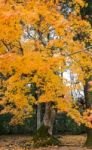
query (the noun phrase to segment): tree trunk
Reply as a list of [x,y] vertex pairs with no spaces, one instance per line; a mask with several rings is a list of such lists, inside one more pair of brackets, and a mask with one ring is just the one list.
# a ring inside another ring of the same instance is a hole
[[51,103],[46,103],[45,110],[45,114],[43,119],[43,123],[44,125],[48,130],[48,134],[51,135],[52,135],[53,127],[54,122],[56,114],[56,110],[51,108]]
[[92,129],[89,129],[88,127],[87,132],[87,139],[85,145],[87,147],[92,148]]
[[51,102],[47,103],[45,105],[45,113],[43,118],[43,122],[39,129],[38,129],[36,134],[33,138],[35,148],[36,147],[51,145],[61,145],[60,141],[52,135],[53,127],[54,122],[56,114],[56,110],[53,108],[52,108],[51,104],[52,106]]
[[41,126],[41,105],[39,103],[37,106],[37,131]]
[[[89,87],[89,84],[88,83],[92,78],[89,78],[89,80],[86,80],[86,83],[84,89],[85,98],[86,108],[92,108],[92,92],[88,91]],[[92,149],[92,129],[88,128],[87,129],[87,139],[85,145],[87,147],[91,147]]]

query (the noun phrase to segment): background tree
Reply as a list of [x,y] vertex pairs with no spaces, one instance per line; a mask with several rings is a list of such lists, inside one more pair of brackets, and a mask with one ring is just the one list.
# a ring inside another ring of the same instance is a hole
[[[92,102],[91,99],[92,95],[91,97],[91,91],[89,91],[89,87],[90,87],[89,83],[91,79],[91,77],[90,75],[88,79],[85,79],[84,91],[85,99],[86,107],[87,109],[91,109]],[[82,13],[82,17],[90,22],[91,26],[92,24],[92,2],[88,0],[86,1],[87,3],[87,7],[83,8],[81,12]],[[85,144],[87,147],[92,147],[92,130],[88,128],[87,129],[87,140]],[[87,74],[92,70],[90,67],[87,67],[86,75]],[[89,116],[89,120],[91,121],[91,117],[90,112],[88,112]],[[87,44],[90,45],[90,42]],[[91,53],[90,54],[91,56]]]

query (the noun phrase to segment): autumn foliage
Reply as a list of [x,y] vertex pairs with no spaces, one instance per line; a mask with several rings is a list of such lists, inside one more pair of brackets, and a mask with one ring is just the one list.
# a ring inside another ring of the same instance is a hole
[[[70,93],[73,88],[70,84],[66,85],[66,79],[61,74],[69,68],[72,73],[77,75],[76,83],[80,83],[85,84],[85,80],[92,74],[91,70],[92,66],[92,61],[91,48],[87,49],[87,44],[91,45],[92,41],[92,32],[91,25],[87,21],[83,20],[80,14],[80,8],[86,5],[83,0],[73,0],[69,3],[69,7],[74,6],[73,11],[66,16],[62,13],[62,7],[60,7],[60,1],[58,0],[20,0],[0,0],[0,62],[1,84],[1,91],[4,95],[0,101],[0,104],[4,106],[4,108],[1,113],[11,112],[14,116],[11,122],[16,123],[21,121],[26,118],[31,116],[33,111],[33,105],[41,103],[53,102],[53,106],[59,111],[63,111],[73,118],[76,122],[85,124],[87,126],[92,127],[90,120],[87,117],[87,111],[80,113],[79,109]],[[35,91],[36,97],[32,93],[32,86],[36,86]],[[82,88],[80,84],[76,84],[76,89],[80,89]],[[26,33],[28,37],[25,39],[23,38]],[[66,1],[64,0],[61,2],[63,3]]]

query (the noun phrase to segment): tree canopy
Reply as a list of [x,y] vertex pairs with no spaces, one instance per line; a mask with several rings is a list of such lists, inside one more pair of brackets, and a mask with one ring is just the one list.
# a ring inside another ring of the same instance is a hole
[[[63,6],[59,0],[53,1],[55,0],[16,0],[18,1],[10,0],[0,0],[0,8],[1,12],[0,17],[0,56],[1,90],[4,95],[2,97],[0,102],[3,107],[1,113],[11,112],[14,116],[11,122],[15,124],[16,123],[21,121],[26,118],[31,116],[33,111],[33,105],[40,103],[47,103],[52,102],[52,106],[59,111],[63,111],[73,118],[76,122],[84,124],[89,127],[92,127],[91,122],[92,119],[89,120],[89,111],[91,115],[91,110],[83,110],[83,112],[80,112],[70,93],[72,89],[71,84],[67,85],[62,73],[68,69],[73,73],[77,75],[76,80],[76,88],[81,89],[81,85],[77,83],[85,84],[85,80],[91,76],[92,72],[92,62],[91,64],[92,58],[91,48],[92,40],[92,31],[90,23],[87,21],[82,19],[80,12],[80,8],[84,7],[87,4],[82,0],[73,0],[69,2],[69,7],[73,8],[66,17],[62,11]],[[32,86],[36,85],[35,91],[36,97],[32,93]],[[64,4],[66,2],[65,0],[61,2]]]

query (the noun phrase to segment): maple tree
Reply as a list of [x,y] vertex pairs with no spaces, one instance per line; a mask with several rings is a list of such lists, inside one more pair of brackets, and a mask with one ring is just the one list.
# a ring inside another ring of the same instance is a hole
[[[33,104],[39,105],[41,103],[46,103],[46,108],[45,113],[43,121],[44,126],[47,126],[49,130],[53,121],[51,120],[53,111],[55,115],[55,110],[62,112],[66,112],[70,116],[78,123],[82,123],[89,127],[92,127],[91,122],[88,118],[88,110],[81,113],[80,112],[70,93],[73,87],[67,85],[65,79],[60,73],[63,73],[65,70],[70,69],[72,73],[76,74],[77,76],[76,82],[80,82],[84,85],[85,83],[85,79],[89,78],[92,74],[91,70],[92,66],[91,59],[92,61],[91,51],[92,35],[92,31],[90,23],[85,20],[83,20],[80,14],[80,7],[83,7],[87,4],[82,0],[72,0],[68,5],[73,7],[73,11],[66,16],[63,14],[61,4],[60,6],[60,1],[49,0],[21,0],[17,1],[9,0],[0,0],[0,8],[1,12],[0,19],[0,62],[1,84],[1,89],[4,94],[0,102],[4,109],[0,112],[3,113],[12,112],[13,116],[11,123],[16,124],[31,116],[33,112]],[[32,93],[32,88],[35,84],[35,97]],[[76,89],[81,89],[80,84],[76,84]],[[28,39],[24,39],[25,34],[27,34]],[[49,134],[52,132],[48,130]],[[65,0],[62,1],[64,4]]]

